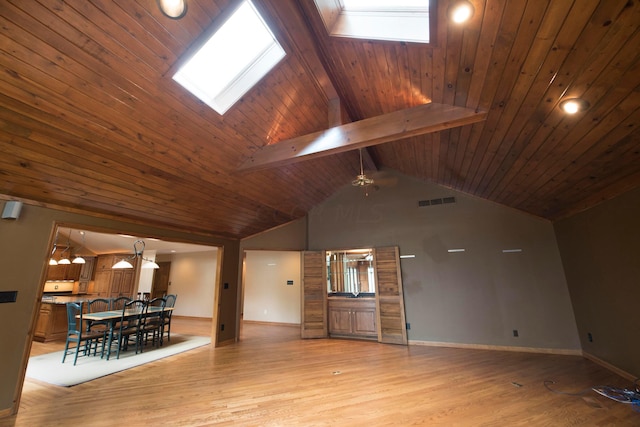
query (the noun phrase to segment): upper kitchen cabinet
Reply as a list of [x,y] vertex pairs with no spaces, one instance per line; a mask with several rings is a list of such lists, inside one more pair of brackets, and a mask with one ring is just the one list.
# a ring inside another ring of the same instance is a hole
[[70,264],[64,265],[57,264],[59,265],[49,265],[48,267],[46,281],[57,280],[72,280],[76,281],[79,280],[82,267],[82,264]]

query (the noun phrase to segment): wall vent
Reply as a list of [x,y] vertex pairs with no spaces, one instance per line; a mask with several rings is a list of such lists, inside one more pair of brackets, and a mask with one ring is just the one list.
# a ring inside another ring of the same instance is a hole
[[438,198],[427,200],[422,200],[418,201],[418,207],[424,207],[438,205],[453,203],[455,203],[455,197],[445,197],[443,198]]

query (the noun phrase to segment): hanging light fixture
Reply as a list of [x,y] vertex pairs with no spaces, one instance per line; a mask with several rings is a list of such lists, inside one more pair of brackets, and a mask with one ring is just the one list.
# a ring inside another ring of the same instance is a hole
[[157,0],[158,7],[164,15],[172,19],[179,19],[186,15],[187,7],[186,0]]
[[153,261],[152,260],[144,259],[143,257],[143,263],[141,267],[141,268],[146,269],[158,269],[159,267],[159,265]]
[[[78,255],[78,251],[76,251],[76,255],[72,262],[74,264],[84,264],[87,262],[86,261],[82,256]],[[80,233],[82,237],[82,244],[80,248],[80,249],[84,248],[85,244],[85,233],[84,231],[80,231]]]
[[55,254],[57,247],[55,243],[54,244],[49,261],[48,265],[53,266],[58,265],[58,263],[53,256]]
[[142,259],[143,263],[141,268],[150,269],[156,269],[160,267],[153,261],[143,257],[142,255],[144,251],[145,245],[144,241],[140,240],[136,240],[133,245],[134,249],[134,254],[128,257],[122,259],[118,262],[112,266],[112,269],[125,269],[134,268],[130,260],[134,260],[138,257]]
[[66,248],[62,251],[61,256],[61,257],[58,261],[58,265],[67,265],[71,264],[71,262],[68,257],[65,253],[69,252],[70,248],[70,240],[71,230],[69,230],[69,232],[67,244]]
[[57,249],[58,231],[56,228],[56,234],[53,247],[48,264],[51,266],[59,265],[58,264],[58,263],[56,259],[55,260],[54,255]]

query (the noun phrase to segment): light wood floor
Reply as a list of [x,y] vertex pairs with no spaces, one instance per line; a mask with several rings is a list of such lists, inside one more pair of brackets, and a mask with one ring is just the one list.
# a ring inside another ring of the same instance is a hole
[[[18,416],[0,420],[0,426],[161,426],[241,425],[246,426],[434,426],[640,426],[640,414],[629,405],[616,402],[590,391],[582,397],[556,394],[544,387],[543,380],[554,380],[557,390],[578,391],[597,385],[631,388],[628,381],[581,357],[412,346],[408,347],[349,340],[299,340],[299,329],[294,327],[244,324],[241,342],[221,348],[204,347],[69,388],[53,386],[26,379]],[[175,319],[172,332],[208,335],[210,322]],[[34,344],[32,355],[60,349],[60,344]]]

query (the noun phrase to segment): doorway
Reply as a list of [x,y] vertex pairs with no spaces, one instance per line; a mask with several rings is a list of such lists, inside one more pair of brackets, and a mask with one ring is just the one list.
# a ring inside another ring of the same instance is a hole
[[151,299],[160,298],[168,294],[168,290],[170,285],[170,279],[171,261],[167,262],[157,262],[159,268],[154,271],[152,283],[151,295]]

